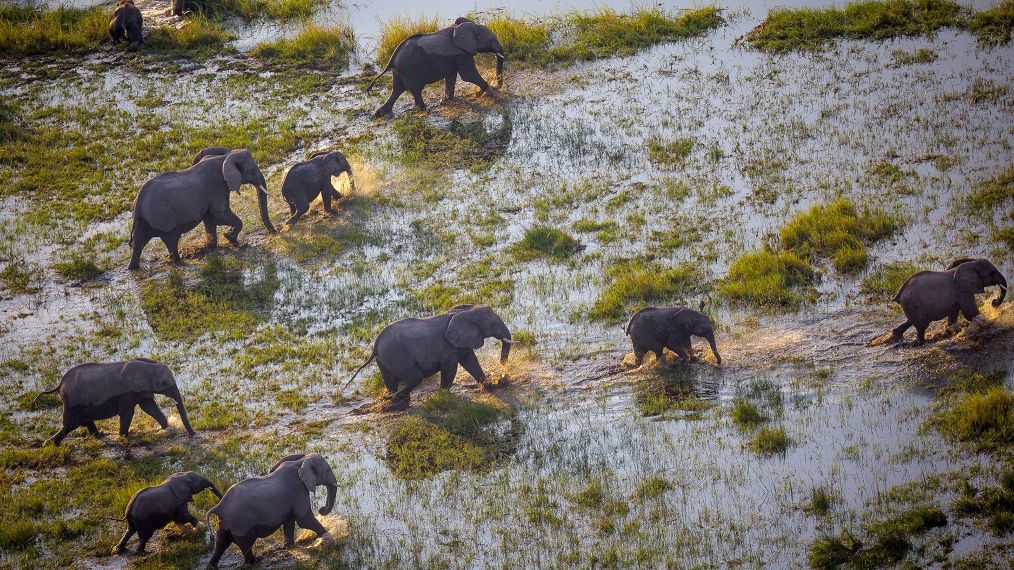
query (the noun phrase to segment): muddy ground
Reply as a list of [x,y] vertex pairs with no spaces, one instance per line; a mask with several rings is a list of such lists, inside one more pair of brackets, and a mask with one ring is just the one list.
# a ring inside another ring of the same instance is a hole
[[[634,55],[549,69],[509,69],[504,89],[495,97],[474,98],[471,86],[459,83],[460,101],[438,104],[440,89],[428,89],[429,113],[415,114],[404,96],[394,114],[419,118],[407,138],[393,120],[371,120],[388,87],[362,92],[372,31],[365,22],[359,63],[331,72],[263,66],[240,55],[195,62],[129,58],[106,50],[79,61],[45,57],[10,62],[0,74],[0,90],[36,130],[59,126],[69,149],[102,156],[74,199],[7,196],[0,211],[4,261],[25,268],[29,285],[0,299],[0,407],[4,408],[3,451],[33,454],[60,423],[54,401],[32,408],[25,400],[76,363],[151,356],[173,367],[200,434],[193,439],[136,415],[131,441],[71,435],[58,462],[9,460],[4,502],[33,505],[39,537],[2,550],[0,565],[15,567],[197,567],[207,562],[206,530],[158,534],[149,548],[172,556],[108,556],[121,527],[101,517],[118,516],[133,490],[183,468],[204,469],[222,488],[263,471],[286,453],[320,451],[339,474],[339,504],[325,522],[343,537],[335,547],[308,540],[292,551],[282,550],[280,533],[258,544],[267,568],[340,564],[357,567],[650,567],[805,566],[816,538],[854,532],[916,506],[933,505],[948,513],[947,523],[912,537],[901,564],[1009,566],[1014,543],[975,518],[952,513],[963,484],[991,485],[1010,460],[1009,451],[980,451],[942,436],[929,422],[954,374],[975,370],[1001,373],[1006,387],[1014,385],[1014,310],[979,300],[990,324],[980,331],[932,329],[933,343],[870,344],[904,318],[887,294],[862,292],[863,279],[901,261],[936,269],[961,256],[988,257],[1010,278],[1014,257],[993,230],[1010,212],[971,213],[962,198],[1011,164],[1014,135],[1011,46],[982,47],[966,32],[945,29],[933,37],[873,42],[843,41],[822,52],[763,55],[737,41],[768,13],[760,5],[729,7],[726,25],[700,39],[659,45]],[[346,386],[385,323],[429,313],[461,301],[488,302],[525,342],[501,368],[491,341],[481,352],[483,367],[499,384],[487,393],[461,370],[452,393],[505,410],[488,464],[405,478],[392,468],[390,436],[436,391],[436,378],[425,381],[405,413],[375,413],[376,368]],[[356,169],[356,191],[332,218],[317,204],[293,230],[270,236],[259,223],[252,188],[232,200],[245,223],[239,246],[206,255],[198,230],[186,237],[184,267],[172,268],[159,241],[148,245],[139,272],[127,272],[130,201],[140,184],[158,172],[190,164],[189,142],[216,139],[253,150],[270,182],[272,220],[280,226],[287,210],[279,192],[283,172],[295,161],[320,149],[343,149]],[[795,308],[770,309],[731,304],[708,285],[724,278],[734,257],[763,246],[797,213],[840,196],[883,207],[900,222],[896,234],[868,245],[870,261],[863,272],[844,275],[817,258],[819,298]],[[672,268],[689,262],[705,284],[671,300],[705,308],[717,324],[720,368],[702,342],[694,364],[632,366],[622,322],[595,321],[589,312],[614,279],[613,265],[634,257]],[[88,475],[108,462],[144,463],[115,500],[32,498],[47,482]],[[515,244],[537,224],[563,228],[584,247],[566,259],[519,260]],[[765,427],[784,429],[788,447],[769,453],[752,445],[759,428],[739,428],[731,410],[744,400],[763,412]],[[692,140],[690,152],[674,163],[649,160],[649,140]],[[103,271],[93,279],[66,278],[56,268],[75,252],[95,261]],[[455,134],[459,143],[420,157],[411,148],[426,128]],[[74,173],[84,161],[55,153],[50,168]],[[220,298],[201,288],[225,275],[234,285]],[[898,63],[924,47],[936,53],[932,62]],[[832,496],[828,510],[810,508],[817,489]],[[87,520],[86,527],[54,532],[55,521]],[[229,551],[222,566],[240,566],[238,551]],[[453,20],[458,6],[441,6],[440,17]],[[549,13],[557,6],[533,4],[529,11]],[[191,507],[202,519],[210,498]],[[369,20],[353,5],[352,22]]]

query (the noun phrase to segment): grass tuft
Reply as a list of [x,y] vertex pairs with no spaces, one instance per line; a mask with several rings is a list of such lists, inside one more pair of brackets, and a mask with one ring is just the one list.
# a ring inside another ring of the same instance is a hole
[[233,40],[236,36],[225,31],[221,24],[202,16],[189,17],[182,26],[178,28],[167,26],[154,28],[145,39],[144,50],[149,53],[171,57],[180,57],[203,58],[234,51],[226,47],[227,43]]
[[902,36],[929,35],[942,27],[962,24],[962,7],[952,0],[873,0],[848,3],[842,8],[835,7],[821,8],[781,8],[772,10],[761,24],[747,34],[746,39],[752,46],[763,51],[780,52],[791,50],[804,50],[820,48],[837,39],[880,40]]
[[773,252],[766,249],[742,254],[733,261],[726,276],[719,285],[719,293],[729,301],[742,304],[777,307],[796,306],[816,298],[816,291],[813,286],[814,274],[813,266],[793,252]]
[[380,66],[386,66],[398,45],[405,39],[413,35],[433,32],[439,29],[438,19],[434,17],[421,17],[417,18],[399,17],[385,22],[382,26],[380,39],[378,43],[378,50],[376,61]]
[[682,165],[690,154],[695,144],[695,139],[690,137],[682,138],[666,141],[657,136],[651,136],[646,141],[648,159],[652,164],[672,168]]
[[886,298],[893,296],[911,275],[925,269],[925,267],[911,262],[892,262],[878,267],[866,275],[862,280],[861,289],[863,293],[873,297]]
[[347,24],[342,24],[332,27],[326,27],[315,25],[309,25],[292,37],[261,43],[254,47],[251,54],[260,59],[295,64],[332,67],[340,69],[347,66],[356,44],[353,29]]
[[108,37],[108,25],[113,11],[107,6],[84,8],[59,7],[52,10],[10,4],[0,5],[0,56],[27,56],[61,52],[77,54],[95,50]]
[[73,280],[87,281],[95,278],[102,274],[105,270],[94,262],[94,256],[81,252],[74,252],[64,261],[53,263],[53,267],[64,279]]
[[310,18],[317,9],[328,4],[327,0],[203,0],[198,3],[197,11],[207,17],[217,20],[228,18],[238,18],[249,22],[258,19],[269,19],[281,21]]
[[840,198],[827,205],[815,205],[807,211],[797,214],[779,231],[782,245],[803,255],[817,255],[829,258],[836,269],[844,273],[855,273],[866,267],[868,259],[864,243],[874,242],[889,236],[897,230],[899,223],[881,208],[866,206],[860,211],[852,201],[845,198]]
[[753,402],[743,399],[739,399],[734,402],[731,411],[731,416],[736,426],[743,431],[747,431],[757,427],[768,420],[768,419]]
[[946,403],[938,409],[931,420],[938,430],[953,439],[971,444],[979,451],[999,451],[1009,449],[1014,442],[1014,394],[1002,386],[994,386],[982,391],[975,391],[948,398]]
[[973,190],[965,198],[965,204],[969,212],[983,217],[992,222],[994,212],[1004,208],[1014,208],[1014,166],[1009,166],[1004,170],[998,173],[993,177],[980,181],[973,186]]
[[527,230],[522,240],[513,246],[515,256],[521,260],[530,260],[538,258],[545,258],[556,261],[562,261],[580,252],[585,247],[573,237],[559,229],[547,226],[536,226]]
[[624,260],[614,264],[606,271],[606,278],[609,284],[602,292],[591,308],[589,314],[590,319],[616,323],[621,322],[632,312],[654,303],[670,304],[685,300],[689,297],[707,292],[710,286],[705,276],[701,274],[697,264],[683,263],[669,268],[655,262],[637,260]]
[[990,529],[998,536],[1004,536],[1014,532],[1014,467],[1007,467],[1001,474],[997,485],[980,490],[966,483],[959,498],[954,502],[954,510],[957,514],[984,519],[988,522]]
[[770,455],[784,453],[792,443],[783,427],[771,428],[773,427],[762,427],[751,440],[749,444],[750,449],[756,453],[764,455]]
[[968,23],[969,30],[976,35],[980,43],[989,46],[996,46],[1010,42],[1014,25],[1014,0],[1001,0],[996,5],[988,9],[976,13]]

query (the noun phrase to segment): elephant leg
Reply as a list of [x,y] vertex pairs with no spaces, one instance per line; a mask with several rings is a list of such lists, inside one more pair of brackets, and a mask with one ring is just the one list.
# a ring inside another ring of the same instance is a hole
[[440,388],[447,389],[451,387],[457,371],[458,365],[457,361],[442,362],[440,374],[441,372]]
[[905,331],[912,326],[911,320],[906,320],[905,322],[896,327],[892,331],[892,337],[895,341],[899,341],[903,339]]
[[146,529],[142,530],[137,531],[139,541],[135,553],[137,554],[141,554],[145,552],[147,543],[150,540],[154,533],[154,529]]
[[257,557],[253,552],[252,547],[257,538],[254,536],[245,536],[241,537],[234,537],[235,542],[241,551],[247,564],[255,564],[257,561]]
[[[336,215],[337,213],[332,207],[331,200],[337,193],[328,182],[321,192],[321,198],[324,210],[329,214]],[[339,195],[336,199],[340,199]]]
[[455,88],[457,76],[457,71],[451,71],[445,78],[445,100],[453,100],[455,96]]
[[91,435],[96,438],[101,438],[103,435],[101,431],[97,427],[94,421],[88,421],[85,425]]
[[955,309],[952,314],[948,315],[948,327],[953,326],[957,321],[959,314],[959,309]]
[[148,415],[155,419],[163,430],[168,429],[168,422],[166,417],[160,409],[154,399],[142,399],[139,403],[140,408]]
[[224,553],[233,541],[232,535],[228,531],[221,527],[216,532],[214,543],[214,550],[208,564],[208,568],[217,568],[217,565]]
[[132,253],[131,260],[128,266],[129,271],[138,269],[143,248],[149,243],[153,236],[142,226],[143,222],[137,220],[134,225],[132,240]]
[[928,327],[928,324],[916,324],[917,338],[919,344],[926,344],[925,333]]
[[312,513],[312,511],[308,511],[304,516],[297,517],[296,520],[301,528],[310,530],[321,536],[323,536],[328,533],[327,529],[320,523]]
[[196,529],[199,524],[199,520],[190,513],[186,502],[179,507],[174,515],[174,520],[178,525],[188,524]]
[[401,389],[393,394],[392,401],[397,402],[403,400],[408,402],[411,393],[422,381],[424,379],[424,375],[420,369],[416,368],[405,374],[402,378],[404,384]]
[[463,350],[463,354],[460,361],[461,366],[481,385],[485,387],[487,383],[487,378],[474,352],[470,349]]
[[397,100],[406,90],[406,89],[396,71],[392,84],[392,93],[386,102],[374,112],[374,118],[379,118],[393,113],[393,106]]
[[470,58],[466,61],[463,61],[458,71],[462,79],[467,82],[477,85],[480,89],[480,95],[486,92],[490,86],[482,77],[475,65],[474,59]]
[[238,237],[243,225],[242,221],[232,210],[227,210],[213,217],[213,221],[218,225],[230,226],[231,230],[223,234],[227,241],[234,245],[238,243]]
[[309,208],[308,200],[302,199],[300,200],[294,200],[290,205],[290,210],[292,214],[288,220],[286,220],[285,225],[292,227],[304,215],[305,215]]
[[284,545],[287,548],[292,547],[295,543],[295,519],[290,519],[283,523]]
[[112,552],[114,554],[120,554],[125,551],[126,545],[130,538],[135,534],[135,530],[132,524],[128,522],[128,528],[122,536],[119,542],[113,547]]
[[121,407],[119,414],[119,435],[125,437],[128,435],[129,429],[134,413],[134,405],[132,404],[128,407]]
[[422,95],[422,87],[420,87],[410,91],[414,99],[415,104],[417,108],[421,111],[426,111],[427,107]]
[[181,236],[177,234],[163,235],[161,238],[167,249],[174,264],[182,264],[182,259],[179,252],[179,241]]
[[210,216],[203,219],[203,224],[205,229],[206,237],[205,248],[216,248],[218,244],[217,225]]
[[970,294],[958,299],[958,308],[967,321],[971,322],[980,314],[976,305],[974,296]]

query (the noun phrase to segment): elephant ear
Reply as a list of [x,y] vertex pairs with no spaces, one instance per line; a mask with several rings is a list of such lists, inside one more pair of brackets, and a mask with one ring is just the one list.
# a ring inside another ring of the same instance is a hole
[[242,182],[242,173],[241,166],[246,164],[253,158],[246,149],[238,149],[229,153],[223,163],[222,170],[229,192],[238,192]]
[[448,57],[464,55],[467,52],[457,45],[453,39],[453,35],[457,33],[457,27],[452,27],[433,33],[420,35],[415,41],[416,45],[428,54]]
[[479,305],[472,308],[456,313],[451,319],[445,333],[445,339],[455,347],[461,349],[465,348],[478,349],[483,345],[484,339],[480,330],[479,325],[480,320],[478,311],[486,305]]
[[323,458],[318,454],[310,454],[304,458],[302,464],[297,473],[309,493],[313,493],[319,482],[320,475],[322,471],[320,463],[323,462]]
[[191,482],[192,471],[185,473],[177,473],[169,477],[166,482],[169,489],[177,500],[182,503],[189,502],[192,495],[193,486]]
[[471,21],[466,21],[454,27],[452,41],[455,46],[471,55],[477,55],[479,47],[478,34],[479,26]]
[[984,283],[982,278],[974,263],[962,263],[956,269],[953,276],[953,282],[956,283],[959,289],[972,294],[976,294],[984,292]]

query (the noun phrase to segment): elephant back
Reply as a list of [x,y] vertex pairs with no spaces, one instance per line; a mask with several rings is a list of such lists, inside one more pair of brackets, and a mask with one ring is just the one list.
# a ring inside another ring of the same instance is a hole
[[92,406],[97,406],[110,399],[123,394],[135,391],[130,385],[122,380],[121,372],[128,362],[118,362],[114,363],[90,363],[77,366],[68,371],[62,380],[60,393],[65,406],[70,407],[83,405]]
[[229,488],[213,511],[231,533],[237,536],[247,536],[256,526],[276,530],[292,511],[294,500],[302,499],[309,506],[309,496],[295,470],[284,466],[267,476],[249,478]]

